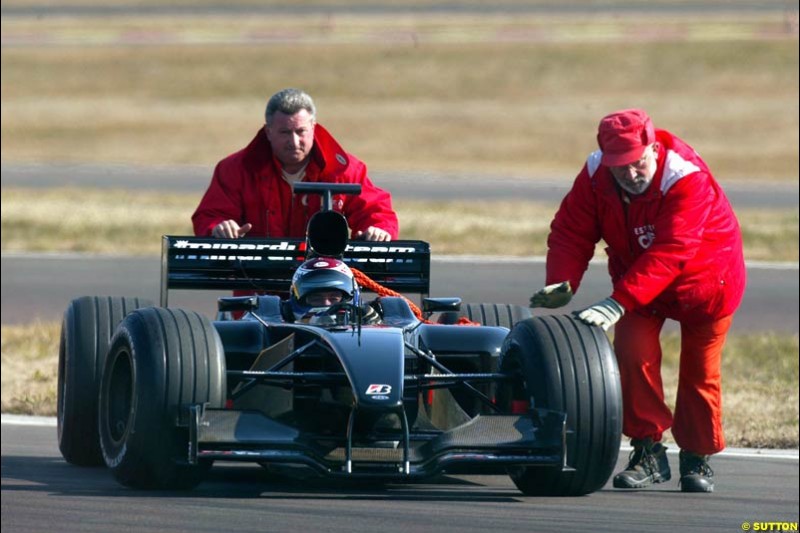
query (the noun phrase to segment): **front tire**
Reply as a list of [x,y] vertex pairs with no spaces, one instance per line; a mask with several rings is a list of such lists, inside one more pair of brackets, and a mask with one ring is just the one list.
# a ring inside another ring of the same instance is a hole
[[194,487],[201,481],[210,463],[192,464],[188,462],[188,427],[180,421],[186,407],[193,404],[204,404],[212,408],[223,408],[226,397],[226,368],[223,348],[219,335],[208,318],[197,313],[178,309],[150,308],[134,312],[121,323],[113,339],[100,386],[99,430],[101,447],[105,462],[118,482],[129,487],[143,489],[185,489]]
[[104,464],[99,442],[97,420],[99,381],[112,336],[117,326],[123,318],[136,309],[152,306],[152,302],[144,299],[117,297],[95,297],[80,297],[71,301],[63,317],[60,341],[57,389],[57,428],[59,449],[67,462],[80,466],[99,466]]
[[622,403],[619,373],[613,351],[604,332],[600,328],[586,325],[571,315],[535,317],[521,322],[514,327],[506,339],[501,357],[501,369],[506,372],[515,373],[521,378],[524,398],[515,398],[530,401],[531,407],[552,409],[566,413],[567,433],[567,463],[573,470],[549,467],[531,467],[512,469],[509,476],[525,495],[552,496],[575,496],[587,494],[602,488],[609,478],[618,458],[622,424]]

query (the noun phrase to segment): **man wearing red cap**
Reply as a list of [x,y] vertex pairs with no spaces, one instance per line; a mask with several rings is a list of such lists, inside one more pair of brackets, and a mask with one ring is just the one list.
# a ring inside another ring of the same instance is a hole
[[[614,345],[620,372],[623,396],[623,430],[634,448],[627,468],[615,476],[613,483],[616,488],[642,488],[672,478],[662,435],[669,427],[680,449],[680,486],[684,492],[713,492],[713,473],[708,464],[708,456],[725,448],[721,417],[721,353],[734,314],[743,296],[746,276],[739,224],[725,195],[700,156],[681,139],[665,130],[656,130],[647,114],[638,108],[614,112],[600,120],[597,138],[600,150],[591,153],[554,218],[548,240],[546,286],[531,296],[531,307],[557,308],[567,304],[578,289],[597,242],[604,240],[613,288],[611,296],[575,313],[582,321],[607,329],[616,323]],[[665,403],[660,369],[662,357],[659,335],[667,318],[680,322],[681,342],[679,381],[674,415]]]

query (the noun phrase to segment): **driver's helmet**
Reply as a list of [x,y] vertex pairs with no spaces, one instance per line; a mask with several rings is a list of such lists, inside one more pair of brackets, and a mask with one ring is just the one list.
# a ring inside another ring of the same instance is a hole
[[293,275],[290,296],[291,308],[296,320],[301,321],[311,316],[325,311],[333,304],[341,302],[349,302],[356,306],[360,305],[360,293],[352,271],[345,263],[338,259],[327,257],[317,257],[304,262]]

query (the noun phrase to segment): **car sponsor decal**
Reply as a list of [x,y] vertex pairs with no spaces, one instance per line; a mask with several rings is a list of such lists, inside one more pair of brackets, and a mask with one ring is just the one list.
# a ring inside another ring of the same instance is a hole
[[[249,253],[269,251],[288,252],[304,252],[306,247],[305,242],[297,244],[284,241],[277,243],[251,243],[192,241],[184,239],[178,239],[171,246],[176,249],[198,252],[185,254],[175,255],[176,260],[227,260],[250,261],[262,261],[266,258],[261,255],[237,255],[243,253]],[[286,256],[267,256],[266,259],[272,261],[287,261],[302,260],[302,257]],[[212,251],[211,255],[207,255],[208,251]]]
[[[269,252],[306,252],[306,242],[294,243],[285,241],[268,243],[254,243],[223,241],[219,242],[209,239],[176,239],[169,244],[172,248],[186,253],[175,255],[175,259],[187,261],[198,260],[279,261],[287,261],[304,260],[293,255],[273,255]],[[345,253],[378,254],[414,254],[417,250],[412,246],[389,246],[365,243],[354,245],[350,244],[346,246]],[[397,257],[349,257],[344,259],[345,263],[414,263],[416,259]],[[260,255],[266,252],[270,255]]]
[[[406,254],[410,254],[416,251],[413,247],[392,246],[360,245],[355,246],[348,244],[345,249],[345,252],[387,253]],[[375,263],[412,263],[413,259],[391,258],[386,259],[382,258],[346,258],[345,262],[360,263],[366,262]]]
[[365,394],[377,400],[388,400],[392,389],[391,385],[385,384],[372,384],[366,389]]
[[173,246],[178,249],[203,250],[230,250],[245,251],[278,250],[282,251],[291,250],[299,250],[305,248],[304,243],[296,244],[284,241],[277,243],[271,243],[267,244],[257,243],[253,244],[249,243],[223,242],[206,242],[190,241],[185,240],[176,240]]

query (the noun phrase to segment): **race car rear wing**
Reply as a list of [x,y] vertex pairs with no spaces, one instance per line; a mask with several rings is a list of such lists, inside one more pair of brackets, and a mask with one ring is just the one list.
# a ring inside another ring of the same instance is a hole
[[[169,289],[251,290],[288,294],[294,272],[306,258],[306,240],[298,238],[272,239],[262,238],[227,240],[189,236],[163,236],[162,243],[160,306],[167,307]],[[356,268],[383,286],[401,293],[418,293],[423,298],[428,297],[430,285],[430,249],[427,241],[397,240],[385,242],[348,241],[342,259],[352,268]]]

